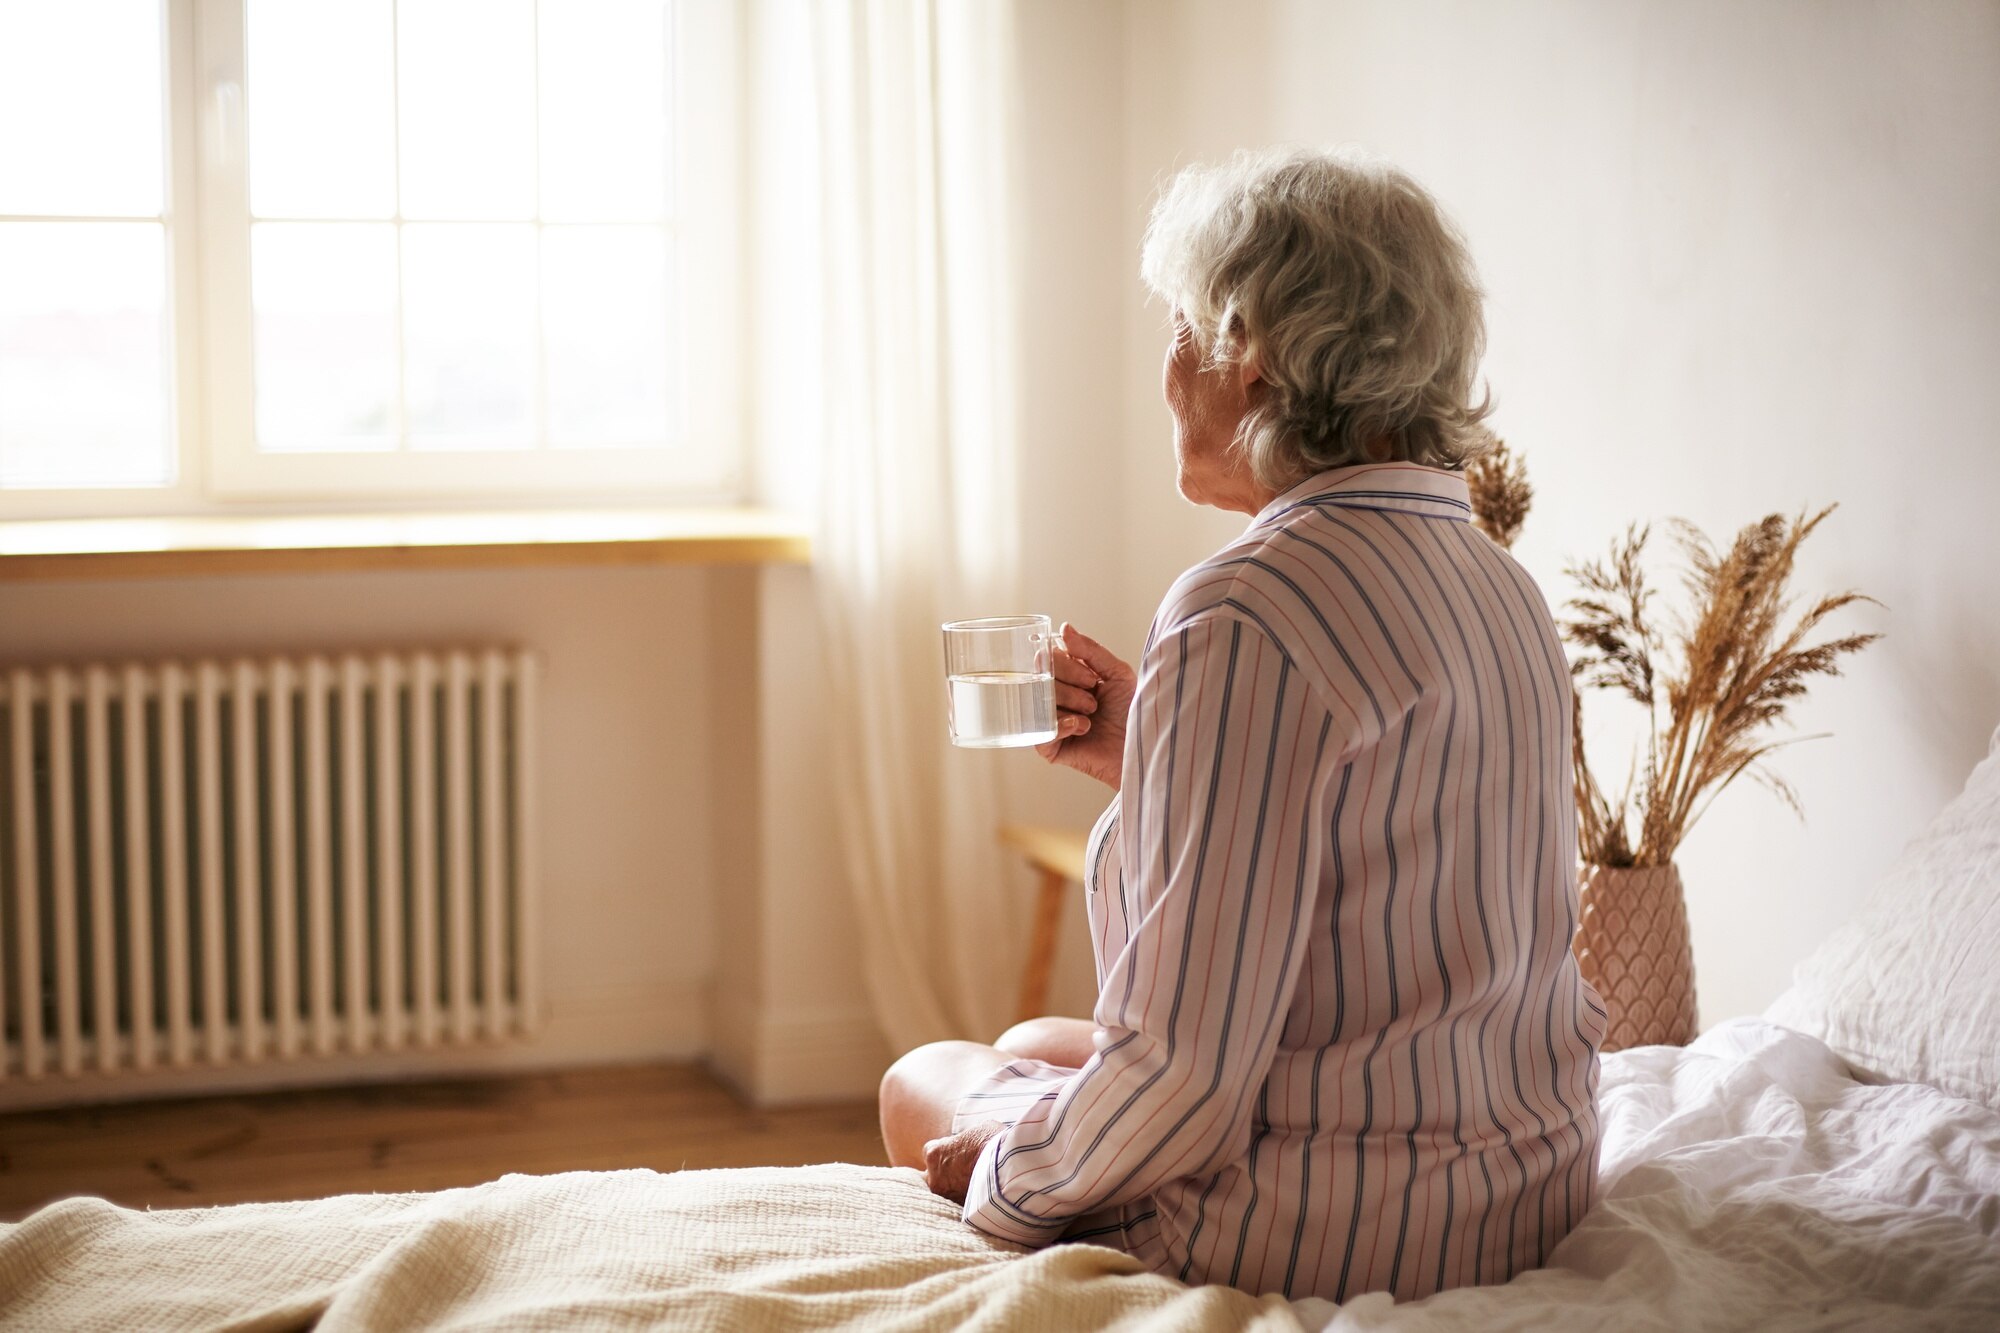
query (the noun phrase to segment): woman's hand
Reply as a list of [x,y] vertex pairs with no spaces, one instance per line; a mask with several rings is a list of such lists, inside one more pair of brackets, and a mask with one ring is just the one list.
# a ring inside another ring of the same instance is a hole
[[1004,1130],[1000,1122],[985,1122],[953,1135],[931,1140],[925,1144],[925,1179],[932,1192],[955,1203],[963,1204],[975,1165],[987,1142]]
[[1137,681],[1132,667],[1067,623],[1062,628],[1063,645],[1052,650],[1058,732],[1057,739],[1035,748],[1046,759],[1098,779],[1117,791],[1120,786],[1127,718]]

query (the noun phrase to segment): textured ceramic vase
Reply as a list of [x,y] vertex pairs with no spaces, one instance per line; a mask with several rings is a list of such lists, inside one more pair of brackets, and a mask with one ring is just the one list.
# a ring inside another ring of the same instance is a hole
[[1676,865],[1652,867],[1613,867],[1585,864],[1581,873],[1579,926],[1572,946],[1583,975],[1602,998],[1608,1017],[1604,1051],[1654,1044],[1683,1045],[1696,1036],[1696,1002],[1692,954],[1682,882]]

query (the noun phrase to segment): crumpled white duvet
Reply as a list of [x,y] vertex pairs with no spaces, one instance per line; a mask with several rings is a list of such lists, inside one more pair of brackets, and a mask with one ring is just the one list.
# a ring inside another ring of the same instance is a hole
[[1600,1095],[1603,1125],[1599,1203],[1555,1251],[1548,1266],[1499,1287],[1462,1289],[1399,1305],[1382,1295],[1361,1296],[1340,1307],[1314,1298],[1292,1304],[1307,1329],[1338,1333],[1361,1330],[1730,1329],[2000,1330],[2000,1113],[1919,1084],[1873,1086],[1856,1082],[1843,1062],[1821,1042],[1763,1020],[1738,1018],[1712,1029],[1687,1048],[1644,1047],[1604,1058]]

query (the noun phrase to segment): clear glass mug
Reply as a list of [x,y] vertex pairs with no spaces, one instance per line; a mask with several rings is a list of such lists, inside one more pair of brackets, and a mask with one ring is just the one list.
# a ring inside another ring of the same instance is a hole
[[1056,739],[1057,731],[1050,655],[1058,641],[1047,615],[976,618],[942,625],[948,688],[948,717],[952,744],[967,748],[1030,747]]

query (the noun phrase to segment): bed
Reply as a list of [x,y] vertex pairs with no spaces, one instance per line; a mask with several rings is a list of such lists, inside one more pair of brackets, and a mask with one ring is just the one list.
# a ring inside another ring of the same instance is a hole
[[1822,947],[1766,1016],[1723,1022],[1686,1048],[1645,1047],[1604,1057],[1601,1201],[1540,1269],[1501,1286],[1455,1290],[1400,1305],[1378,1294],[1334,1304],[1179,1285],[1117,1252],[1080,1243],[1027,1254],[975,1234],[909,1170],[845,1166],[661,1174],[644,1171],[508,1177],[466,1190],[142,1213],[86,1198],[60,1202],[0,1231],[0,1329],[788,1328],[1087,1328],[1312,1330],[1743,1329],[2000,1330],[2000,751],[1891,870],[1869,906]]

